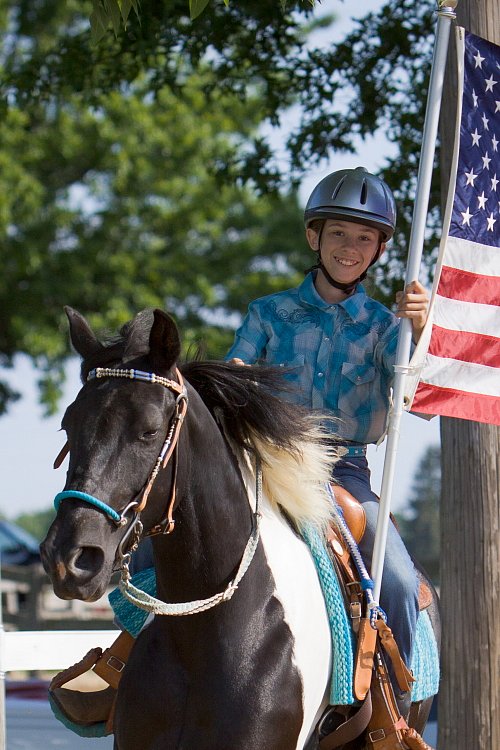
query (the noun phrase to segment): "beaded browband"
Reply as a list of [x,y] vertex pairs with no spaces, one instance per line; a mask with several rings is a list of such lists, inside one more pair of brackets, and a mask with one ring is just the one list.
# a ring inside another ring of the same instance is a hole
[[152,372],[148,372],[131,368],[131,369],[108,368],[98,367],[89,371],[87,377],[87,381],[95,379],[106,378],[125,378],[158,384],[178,393],[185,393],[185,386],[175,381],[156,374]]

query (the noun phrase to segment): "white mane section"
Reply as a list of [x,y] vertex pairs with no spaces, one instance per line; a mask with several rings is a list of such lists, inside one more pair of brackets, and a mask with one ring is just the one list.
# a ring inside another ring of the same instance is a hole
[[272,506],[283,509],[298,529],[305,523],[311,523],[319,527],[327,526],[332,514],[332,505],[325,486],[330,480],[333,465],[338,458],[337,452],[325,442],[325,434],[318,425],[317,420],[311,416],[309,430],[290,451],[278,447],[262,440],[254,433],[252,440],[256,451],[261,458],[263,477],[263,490]]

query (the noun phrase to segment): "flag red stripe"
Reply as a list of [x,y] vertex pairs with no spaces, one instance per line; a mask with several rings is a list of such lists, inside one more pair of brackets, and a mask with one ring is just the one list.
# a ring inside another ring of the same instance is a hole
[[482,395],[431,385],[420,381],[411,407],[411,411],[429,414],[453,417],[491,424],[500,425],[500,397]]
[[450,330],[434,325],[428,350],[430,354],[440,357],[456,359],[457,360],[500,368],[500,338],[470,332]]
[[500,277],[481,275],[443,265],[437,290],[437,294],[444,297],[461,301],[493,305],[500,306]]

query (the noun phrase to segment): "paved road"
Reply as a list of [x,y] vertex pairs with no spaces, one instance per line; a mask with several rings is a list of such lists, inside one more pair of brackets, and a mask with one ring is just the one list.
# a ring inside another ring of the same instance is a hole
[[7,720],[6,724],[7,736],[7,750],[104,750],[113,750],[113,740],[112,736],[100,739],[93,739],[81,738],[69,731],[54,718],[48,702],[39,700],[7,699],[6,704]]

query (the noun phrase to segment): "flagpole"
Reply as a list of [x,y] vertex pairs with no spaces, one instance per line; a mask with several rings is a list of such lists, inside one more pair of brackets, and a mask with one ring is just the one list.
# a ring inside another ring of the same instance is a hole
[[[405,285],[418,278],[422,255],[435,150],[451,22],[456,18],[455,9],[459,0],[441,0],[438,4],[435,42],[424,125],[411,232],[405,280]],[[403,317],[399,330],[393,391],[393,406],[389,418],[387,442],[382,480],[380,501],[372,560],[371,574],[374,581],[374,601],[379,602],[394,479],[395,466],[400,434],[400,423],[404,404],[406,376],[410,357],[412,332],[411,321]]]

